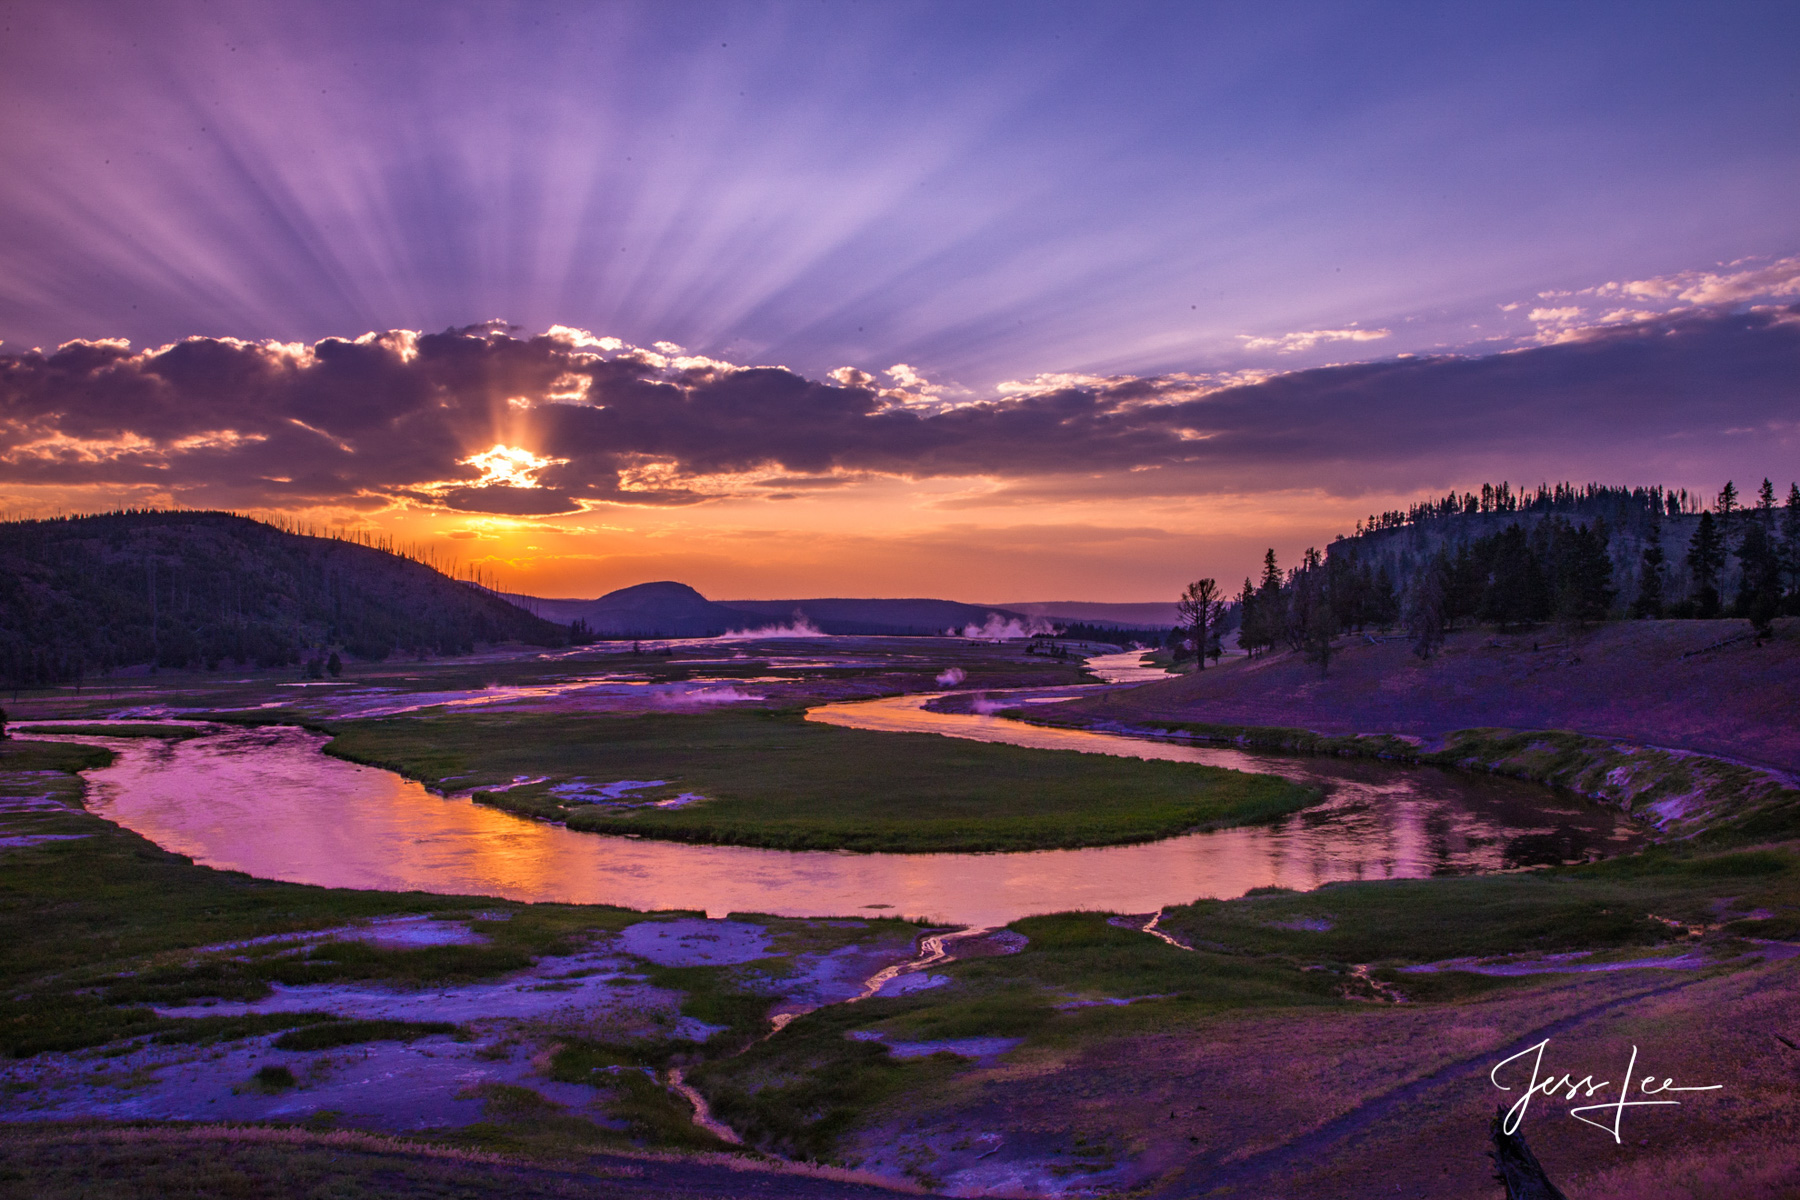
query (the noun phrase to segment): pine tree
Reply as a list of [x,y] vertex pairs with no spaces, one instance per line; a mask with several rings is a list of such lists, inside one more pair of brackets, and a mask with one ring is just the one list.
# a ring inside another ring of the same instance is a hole
[[1302,566],[1294,572],[1289,585],[1291,596],[1288,607],[1288,640],[1291,647],[1303,652],[1308,661],[1319,664],[1322,676],[1327,675],[1333,651],[1332,641],[1338,633],[1339,623],[1333,610],[1328,571],[1322,558],[1316,548],[1308,548],[1303,557]]
[[[1245,647],[1268,651],[1284,636],[1287,619],[1287,598],[1283,588],[1283,580],[1273,548],[1269,548],[1265,553],[1262,577],[1256,591],[1256,601],[1253,611],[1255,619],[1252,642]],[[1239,642],[1244,645],[1242,633]]]
[[1576,627],[1605,619],[1616,591],[1611,585],[1611,563],[1607,552],[1608,534],[1604,521],[1597,519],[1592,526],[1584,524],[1571,530],[1565,529],[1559,554],[1556,609],[1559,619]]
[[1393,579],[1387,566],[1384,562],[1377,572],[1371,593],[1368,617],[1370,623],[1383,630],[1391,628],[1399,618],[1400,606]]
[[1719,576],[1724,564],[1724,546],[1712,512],[1705,511],[1700,514],[1700,519],[1687,551],[1688,570],[1696,591],[1697,615],[1704,620],[1719,616],[1721,599],[1718,586]]
[[1415,575],[1407,599],[1403,620],[1411,641],[1413,651],[1420,659],[1430,659],[1444,642],[1446,622],[1445,617],[1444,577],[1447,572],[1445,557],[1441,552]]
[[1737,515],[1741,511],[1738,500],[1738,493],[1732,481],[1728,480],[1715,499],[1715,509],[1718,515],[1717,531],[1722,551],[1729,554],[1732,533],[1736,524]]
[[1487,559],[1486,582],[1479,609],[1479,618],[1502,627],[1530,624],[1548,615],[1550,604],[1542,570],[1522,527],[1515,522],[1483,542],[1478,552]]
[[1781,611],[1780,561],[1776,549],[1760,521],[1747,522],[1739,552],[1742,563],[1742,575],[1735,605],[1736,615],[1750,619],[1760,639],[1767,638],[1771,631],[1771,622]]
[[1663,570],[1665,558],[1661,540],[1660,523],[1653,514],[1647,533],[1647,540],[1641,556],[1637,595],[1632,605],[1632,616],[1641,619],[1659,619],[1663,614]]
[[1251,637],[1255,622],[1256,595],[1254,583],[1246,576],[1241,592],[1238,597],[1239,645],[1247,654],[1252,653],[1252,647],[1247,639]]
[[1800,483],[1791,483],[1781,522],[1782,551],[1783,563],[1789,583],[1785,606],[1789,615],[1800,615]]

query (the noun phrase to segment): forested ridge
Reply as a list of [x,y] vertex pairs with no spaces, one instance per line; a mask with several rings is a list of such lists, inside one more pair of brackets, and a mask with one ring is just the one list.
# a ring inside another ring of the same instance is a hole
[[103,515],[0,523],[0,681],[13,688],[68,682],[142,664],[166,668],[268,667],[323,662],[336,651],[374,661],[395,653],[450,655],[469,652],[478,644],[515,640],[540,645],[562,644],[567,632],[470,583],[454,580],[423,563],[345,539],[294,534],[248,518],[217,512],[130,511]]
[[1516,492],[1504,483],[1373,516],[1321,553],[1309,548],[1299,565],[1283,572],[1270,550],[1260,579],[1247,579],[1231,607],[1241,646],[1252,654],[1281,646],[1303,652],[1328,669],[1333,638],[1345,632],[1403,627],[1421,656],[1432,655],[1448,630],[1473,623],[1514,630],[1552,621],[1566,627],[1627,618],[1747,618],[1761,635],[1777,615],[1800,615],[1800,485],[1790,484],[1784,500],[1766,479],[1752,496],[1743,497],[1729,481],[1709,503],[1683,490],[1563,484]]

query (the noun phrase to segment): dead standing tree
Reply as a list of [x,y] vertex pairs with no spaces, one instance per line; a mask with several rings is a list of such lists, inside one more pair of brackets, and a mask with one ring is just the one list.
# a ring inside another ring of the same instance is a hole
[[1490,1136],[1495,1149],[1488,1153],[1494,1161],[1496,1172],[1495,1178],[1505,1186],[1507,1200],[1567,1200],[1566,1196],[1548,1177],[1542,1166],[1526,1144],[1524,1138],[1516,1132],[1508,1133],[1505,1128],[1505,1111],[1503,1107],[1496,1113],[1490,1125]]
[[1177,602],[1177,611],[1183,622],[1190,629],[1196,657],[1196,670],[1203,670],[1206,657],[1218,635],[1224,604],[1216,579],[1204,578],[1190,584]]

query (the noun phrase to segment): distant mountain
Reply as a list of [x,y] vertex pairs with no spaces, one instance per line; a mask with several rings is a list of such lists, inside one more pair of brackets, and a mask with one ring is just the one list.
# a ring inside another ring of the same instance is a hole
[[565,632],[474,585],[457,581],[420,562],[351,541],[292,533],[228,513],[143,511],[74,518],[0,523],[0,679],[12,686],[50,685],[129,666],[197,667],[292,664],[311,654],[338,647],[359,658],[380,659],[394,652],[452,654],[471,651],[477,643],[512,641],[554,646],[567,640]]
[[674,581],[659,581],[621,589],[592,600],[548,599],[506,593],[505,598],[528,612],[563,625],[582,620],[592,633],[602,637],[629,638],[703,637],[770,624],[762,614],[711,601],[690,586]]
[[803,618],[825,633],[887,635],[941,635],[951,630],[961,633],[971,626],[978,630],[992,629],[1001,635],[1019,636],[1032,631],[1029,615],[1003,608],[928,598],[886,599],[821,598],[749,601],[737,600],[724,602],[736,609],[757,613],[782,623]]
[[1003,608],[1060,623],[1083,623],[1091,626],[1136,629],[1172,627],[1181,623],[1174,602],[1104,603],[1100,602],[1051,601],[1039,602],[1007,603]]
[[1043,627],[1026,614],[1003,608],[924,598],[898,599],[862,599],[844,598],[710,601],[688,585],[666,581],[625,588],[592,600],[548,599],[509,594],[505,598],[526,610],[563,625],[581,619],[593,633],[603,637],[699,637],[804,623],[824,633],[897,636],[938,635],[972,628],[998,636],[1020,636]]

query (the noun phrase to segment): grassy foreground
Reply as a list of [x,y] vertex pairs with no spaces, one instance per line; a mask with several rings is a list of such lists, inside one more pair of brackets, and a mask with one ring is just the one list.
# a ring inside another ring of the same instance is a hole
[[[483,802],[585,831],[770,848],[896,852],[1013,851],[1149,841],[1197,829],[1252,823],[1305,808],[1318,794],[1275,778],[1194,765],[1021,748],[920,734],[867,732],[809,723],[793,712],[729,712],[602,717],[464,714],[334,723],[329,753],[452,789],[480,788],[545,775],[545,782],[479,794]],[[621,781],[661,781],[658,786],[632,790],[620,804],[573,802],[553,790],[572,781],[596,786]],[[677,807],[655,807],[685,794],[704,797]]]

